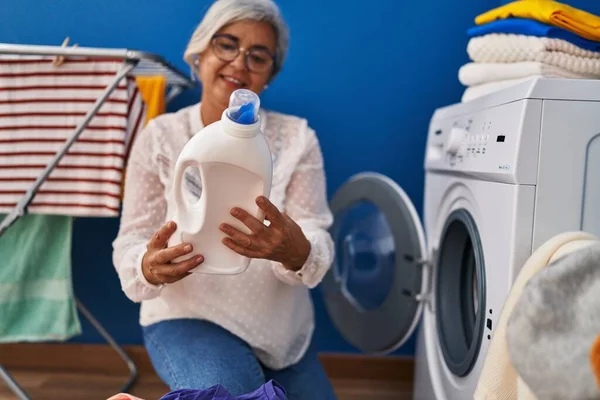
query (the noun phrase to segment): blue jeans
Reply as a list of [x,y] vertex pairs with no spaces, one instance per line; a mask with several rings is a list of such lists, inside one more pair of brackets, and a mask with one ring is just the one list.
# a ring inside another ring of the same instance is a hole
[[143,328],[145,345],[157,374],[172,390],[183,389],[206,389],[219,383],[235,397],[255,390],[269,380],[273,379],[285,388],[289,400],[331,400],[336,399],[333,389],[312,345],[303,358],[296,364],[281,370],[271,370],[258,361],[248,344],[228,331],[213,323],[207,321],[191,319],[178,319],[163,321]]

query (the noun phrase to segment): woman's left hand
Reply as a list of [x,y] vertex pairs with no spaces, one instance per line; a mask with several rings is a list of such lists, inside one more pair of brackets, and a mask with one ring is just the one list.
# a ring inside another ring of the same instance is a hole
[[244,210],[239,208],[232,208],[231,214],[249,228],[251,233],[247,234],[227,224],[221,224],[220,229],[229,236],[222,240],[225,245],[237,253],[250,258],[260,258],[280,262],[287,269],[296,271],[302,268],[310,253],[311,246],[301,229],[291,218],[280,212],[265,196],[259,196],[256,201],[257,205],[264,211],[266,220],[270,222],[269,227],[264,224]]

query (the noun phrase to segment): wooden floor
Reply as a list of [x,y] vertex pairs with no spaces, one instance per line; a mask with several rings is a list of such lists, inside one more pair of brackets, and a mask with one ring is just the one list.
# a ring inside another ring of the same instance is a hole
[[[33,400],[39,399],[46,400],[103,400],[117,393],[124,382],[124,377],[106,375],[95,373],[59,372],[11,371],[14,377],[22,386]],[[410,384],[401,382],[391,383],[386,381],[333,379],[336,392],[340,400],[408,400],[412,398],[412,388]],[[163,395],[168,392],[168,388],[155,376],[141,376],[130,393],[146,400],[157,400]],[[0,384],[0,400],[10,400],[17,399],[4,384]]]
[[[0,346],[0,362],[26,391],[32,400],[104,400],[120,392],[128,377],[124,362],[107,345],[47,344],[12,344]],[[412,386],[414,367],[412,359],[397,357],[362,357],[354,355],[323,354],[321,360],[338,396],[339,400],[405,400],[412,399]],[[169,391],[156,375],[144,347],[138,346],[125,346],[125,350],[135,363],[138,370],[138,379],[129,393],[146,400],[157,400]],[[18,399],[0,379],[0,400]]]

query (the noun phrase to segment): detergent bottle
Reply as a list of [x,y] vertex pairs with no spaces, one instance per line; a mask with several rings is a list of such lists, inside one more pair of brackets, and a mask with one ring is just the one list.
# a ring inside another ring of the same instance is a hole
[[[231,94],[229,106],[223,113],[220,120],[207,126],[193,136],[183,148],[176,163],[175,170],[172,202],[174,209],[172,215],[177,227],[169,242],[170,247],[184,242],[192,244],[194,251],[173,261],[178,262],[200,254],[204,256],[204,262],[190,272],[210,274],[239,274],[246,270],[250,261],[247,257],[237,254],[222,243],[222,239],[227,236],[220,229],[221,223],[227,223],[243,232],[250,234],[250,230],[240,221],[232,216],[230,212],[233,207],[240,207],[264,223],[264,213],[256,204],[256,198],[261,195],[269,198],[272,181],[272,159],[268,144],[260,127],[261,123],[259,114],[260,102],[259,98],[254,92],[244,89],[238,89]],[[198,200],[192,204],[183,197],[183,178],[185,169],[195,165],[199,170],[202,183],[202,192]]]

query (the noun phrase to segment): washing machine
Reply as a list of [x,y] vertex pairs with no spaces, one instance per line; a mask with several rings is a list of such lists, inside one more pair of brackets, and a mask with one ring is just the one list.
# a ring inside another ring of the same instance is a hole
[[425,153],[425,189],[422,221],[408,195],[392,179],[377,173],[365,172],[352,177],[339,188],[330,201],[335,220],[331,229],[336,248],[336,258],[321,287],[324,303],[334,325],[344,338],[356,348],[368,354],[390,354],[400,347],[415,333],[416,339],[414,399],[463,400],[472,398],[497,321],[513,281],[532,252],[552,236],[567,231],[580,229],[600,236],[600,81],[538,78],[472,101],[437,109],[431,118]]

